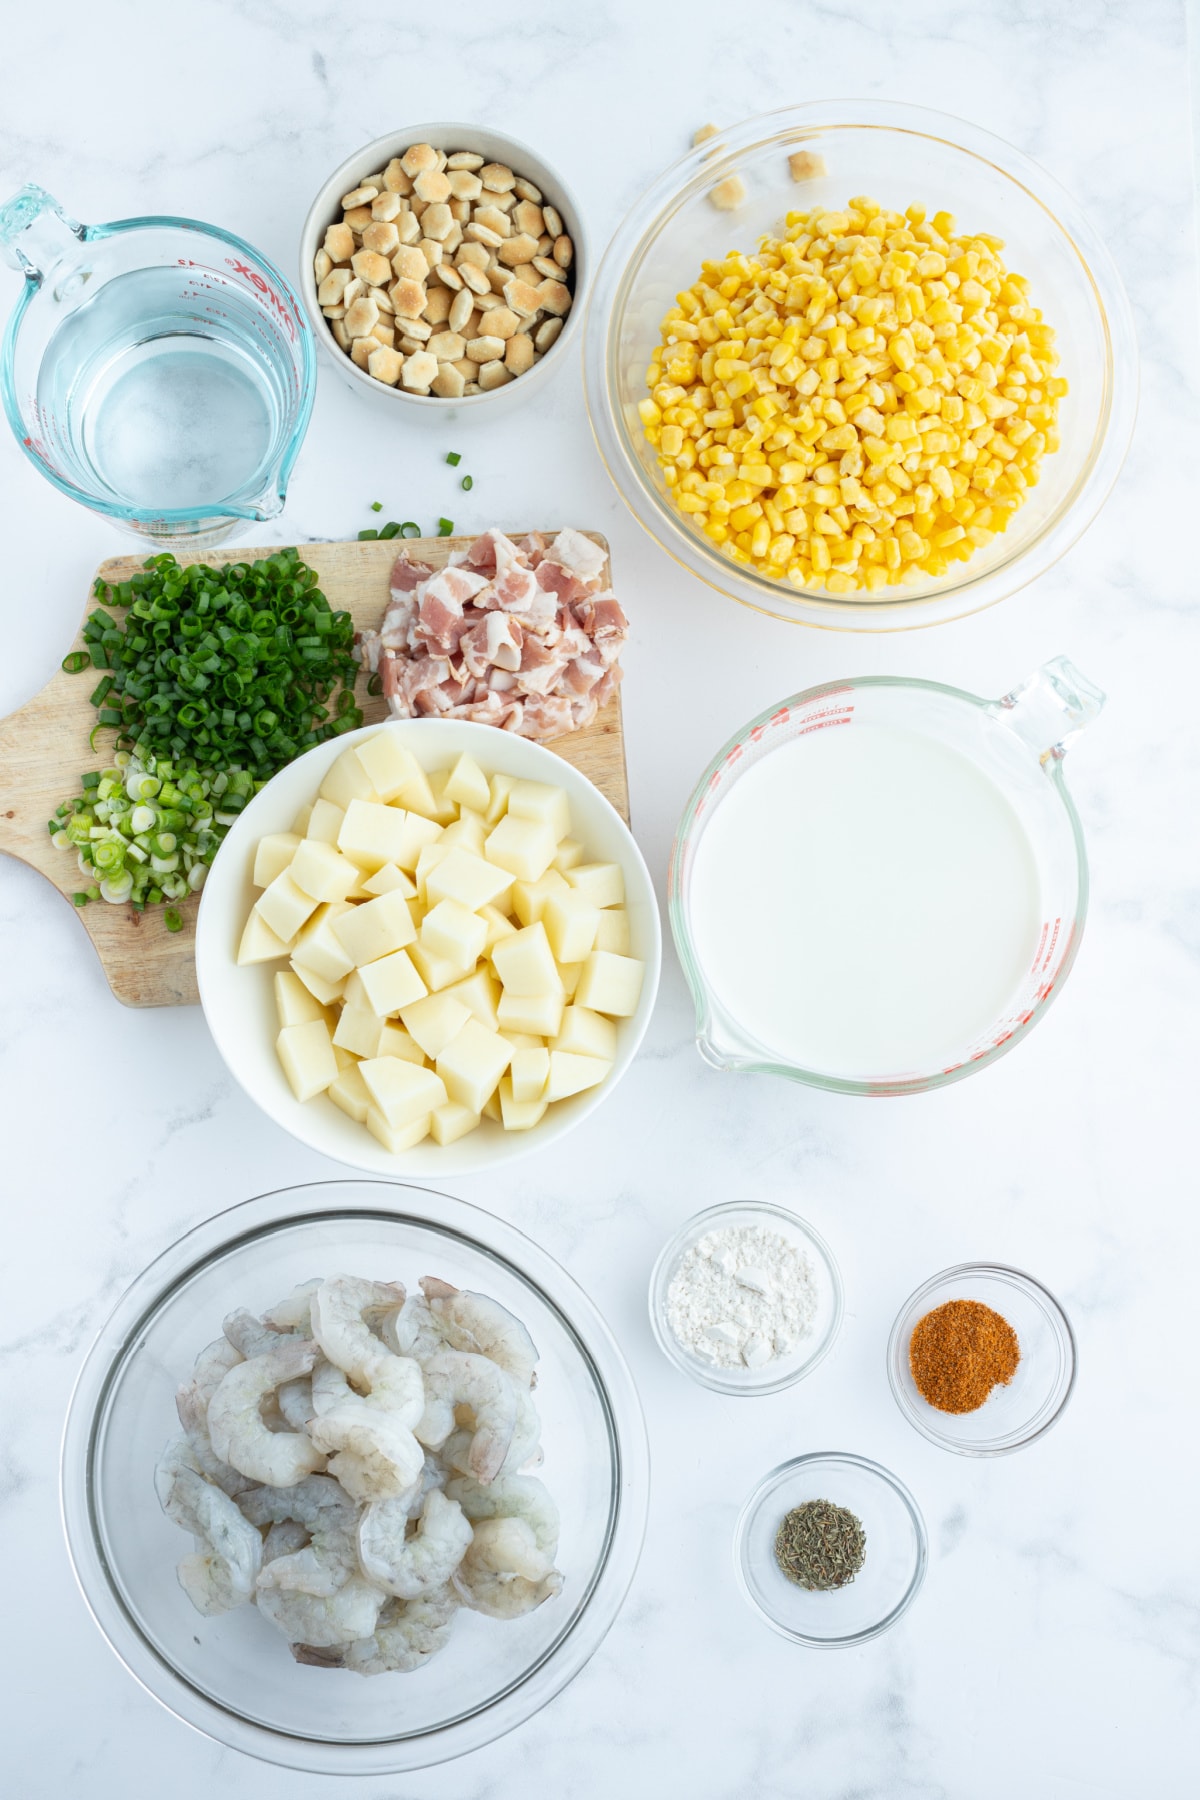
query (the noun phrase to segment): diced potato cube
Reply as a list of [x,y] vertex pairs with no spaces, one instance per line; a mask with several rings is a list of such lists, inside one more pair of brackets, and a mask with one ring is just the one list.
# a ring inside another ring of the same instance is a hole
[[333,763],[319,789],[319,796],[346,810],[353,799],[368,801],[378,798],[371,781],[354,748],[347,748]]
[[546,901],[554,893],[570,893],[566,881],[558,871],[550,867],[537,882],[514,882],[512,901],[513,911],[523,927],[528,926],[543,918]]
[[437,1071],[450,1098],[480,1114],[495,1090],[511,1059],[511,1046],[496,1032],[490,1031],[474,1018],[470,1018],[436,1060]]
[[454,846],[443,841],[444,833],[438,839],[423,846],[418,857],[414,873],[414,879],[418,896],[423,902],[427,902],[428,882],[429,876],[450,854]]
[[539,922],[497,942],[492,953],[493,963],[506,991],[516,994],[534,995],[561,992],[561,985],[544,924]]
[[438,809],[438,802],[431,787],[429,778],[423,769],[419,769],[406,783],[401,796],[404,807],[433,823]]
[[498,1003],[501,991],[499,983],[487,969],[479,968],[473,974],[445,988],[442,992],[461,1002],[478,1021],[490,1030],[498,1029]]
[[597,930],[593,949],[628,955],[631,947],[631,939],[628,914],[624,909],[612,908],[599,911]]
[[443,900],[435,904],[425,916],[420,929],[421,945],[429,952],[459,966],[464,971],[472,969],[484,950],[488,933],[487,923],[478,915],[455,900]]
[[517,1131],[530,1129],[539,1122],[547,1110],[548,1103],[543,1097],[533,1101],[519,1102],[514,1097],[511,1080],[506,1075],[499,1084],[499,1098],[502,1124],[505,1131]]
[[505,871],[464,849],[454,848],[429,876],[426,885],[431,906],[444,899],[454,899],[473,912],[488,904],[502,905],[512,888],[512,877]]
[[515,781],[509,793],[507,810],[509,815],[539,822],[551,828],[557,842],[566,837],[570,830],[570,813],[567,795],[562,789],[549,784],[520,779]]
[[594,951],[586,960],[575,994],[576,1003],[593,1010],[619,1017],[631,1016],[636,1010],[644,977],[644,964],[639,960],[608,952]]
[[558,973],[564,995],[567,1000],[572,1000],[575,994],[579,979],[584,965],[582,961],[570,963],[558,963]]
[[369,1004],[376,1013],[386,1015],[398,1011],[424,995],[426,986],[405,949],[400,949],[361,967],[358,973]]
[[610,1062],[615,1061],[617,1050],[617,1028],[613,1021],[594,1011],[575,1003],[565,1008],[559,1033],[551,1043],[550,1050],[598,1058]]
[[615,863],[590,863],[577,865],[567,871],[567,881],[596,908],[624,905],[625,897],[623,874],[620,865]]
[[502,1123],[502,1114],[498,1089],[489,1097],[482,1110],[482,1116],[493,1120],[498,1123]]
[[286,869],[277,876],[262,893],[254,909],[275,935],[288,945],[318,906],[318,901],[300,889]]
[[612,1064],[603,1058],[555,1050],[549,1056],[550,1067],[546,1098],[552,1102],[563,1099],[601,1083],[611,1070]]
[[550,1063],[549,1052],[544,1048],[514,1048],[511,1065],[511,1087],[513,1099],[519,1103],[529,1103],[542,1098],[549,1077]]
[[403,1128],[446,1102],[447,1093],[441,1077],[430,1070],[391,1055],[363,1061],[359,1069],[375,1106],[393,1128]]
[[289,956],[289,944],[284,941],[269,927],[256,906],[248,916],[239,945],[237,956],[237,966],[246,966]]
[[323,919],[311,929],[304,932],[295,947],[292,956],[293,966],[314,972],[326,981],[335,982],[347,976],[353,967],[353,961],[335,934],[334,921]]
[[425,1066],[425,1055],[406,1029],[401,1026],[386,1020],[382,1025],[377,1056],[393,1056],[418,1066]]
[[330,801],[319,797],[312,806],[306,831],[303,835],[314,840],[336,846],[338,834],[344,817],[344,810]]
[[485,815],[485,822],[489,828],[494,827],[504,815],[507,809],[508,797],[515,783],[515,777],[497,773],[491,777],[489,785],[489,800]]
[[339,1072],[328,1028],[323,1020],[313,1020],[306,1023],[283,1027],[276,1038],[276,1050],[288,1081],[297,1100],[306,1102],[325,1090],[337,1077]]
[[487,923],[488,931],[483,954],[488,956],[497,942],[506,937],[513,935],[517,928],[506,915],[495,906],[485,905],[479,909],[479,916]]
[[432,1135],[439,1145],[449,1145],[477,1128],[480,1122],[480,1115],[455,1101],[448,1101],[445,1106],[434,1109],[431,1118]]
[[379,1053],[379,1044],[384,1025],[383,1020],[367,1007],[346,1005],[342,1009],[332,1038],[335,1046],[347,1049],[360,1058],[375,1058]]
[[559,843],[552,865],[555,869],[564,874],[581,863],[585,854],[585,848],[581,842],[566,836]]
[[422,772],[420,765],[410,749],[403,745],[400,733],[385,728],[369,739],[357,746],[357,755],[380,799],[388,803],[398,798],[410,782],[419,781]]
[[378,896],[394,892],[401,893],[407,900],[416,896],[416,886],[410,877],[393,864],[385,863],[362,883],[364,891],[369,894]]
[[550,827],[542,823],[506,814],[489,834],[485,846],[485,856],[490,863],[507,871],[519,880],[530,882],[539,880],[549,866],[555,852],[557,841]]
[[277,971],[274,977],[274,996],[278,1020],[280,1027],[309,1022],[316,1019],[326,1020],[325,1008],[303,985],[292,971]]
[[486,827],[482,813],[469,808],[461,808],[457,819],[445,827],[441,841],[451,846],[456,844],[478,856],[483,856],[486,834]]
[[577,891],[565,888],[564,892],[552,894],[547,898],[543,912],[543,922],[552,952],[559,963],[582,962],[592,951],[601,913],[589,900]]
[[260,839],[255,852],[252,880],[256,887],[265,888],[289,866],[301,840],[294,832],[268,834]]
[[470,1010],[449,992],[435,992],[401,1011],[402,1023],[425,1056],[434,1061],[458,1033],[471,1015]]
[[408,815],[401,809],[379,802],[354,799],[347,806],[345,818],[339,831],[338,846],[343,855],[367,873],[372,873],[387,862],[404,869],[414,868],[419,845],[414,848],[413,834],[407,830]]
[[481,814],[486,813],[491,797],[488,780],[475,760],[464,752],[458,759],[449,774],[445,789],[445,797],[463,807],[467,807]]
[[354,1005],[370,1009],[370,1003],[358,971],[354,970],[346,979],[343,985],[343,1001],[345,1005]]
[[540,1035],[510,1030],[504,1033],[514,1051],[522,1049],[541,1049],[547,1047]]
[[335,1060],[340,1074],[350,1067],[356,1067],[359,1060],[359,1056],[334,1043],[333,1047]]
[[395,890],[356,906],[333,922],[332,928],[353,966],[360,966],[378,959],[413,942],[416,934],[406,897]]
[[429,788],[434,800],[434,810],[427,815],[444,827],[458,819],[458,804],[446,794],[446,787],[449,777],[449,770],[431,771],[428,776]]
[[327,1090],[329,1098],[356,1123],[365,1124],[370,1103],[369,1092],[363,1080],[357,1064],[340,1071],[336,1079]]
[[397,1154],[413,1147],[430,1134],[431,1115],[427,1114],[400,1128],[393,1126],[375,1106],[368,1107],[365,1123],[369,1131],[390,1153]]
[[409,953],[429,992],[441,991],[463,979],[472,970],[473,962],[462,963],[437,954],[419,941],[411,946]]
[[565,996],[561,991],[551,994],[526,995],[512,993],[506,988],[499,999],[497,1013],[500,1029],[505,1032],[527,1033],[543,1037],[555,1037],[559,1031],[565,1003]]
[[360,868],[328,842],[306,837],[299,846],[290,867],[291,878],[302,891],[323,902],[344,900],[360,880]]
[[290,961],[290,968],[297,978],[308,991],[325,1006],[331,1005],[342,998],[346,984],[345,978],[337,981],[329,981],[312,970],[299,965],[293,956]]
[[291,826],[291,832],[298,837],[306,836],[313,809],[312,805],[306,805],[301,807]]

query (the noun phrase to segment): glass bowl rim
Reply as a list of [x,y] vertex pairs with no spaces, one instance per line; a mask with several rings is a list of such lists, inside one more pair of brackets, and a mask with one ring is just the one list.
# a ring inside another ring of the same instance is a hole
[[[971,615],[1017,593],[1059,561],[1093,522],[1119,476],[1131,441],[1138,405],[1139,361],[1132,309],[1114,259],[1083,209],[1049,172],[1013,144],[963,118],[931,108],[864,97],[844,97],[805,103],[750,116],[686,152],[665,169],[631,206],[610,240],[591,282],[582,350],[585,403],[597,451],[616,490],[643,529],[674,561],[715,591],[769,617],[824,629],[886,632],[915,629]],[[617,331],[633,273],[690,180],[729,173],[737,156],[806,129],[865,129],[931,138],[944,147],[987,164],[1026,193],[1075,252],[1098,315],[1107,349],[1103,406],[1090,449],[1068,494],[1034,536],[991,569],[951,581],[925,595],[902,598],[898,590],[881,600],[845,598],[770,580],[723,558],[685,525],[645,478],[613,399]],[[725,160],[710,169],[715,154]]]
[[[736,1579],[744,1599],[770,1628],[791,1641],[815,1649],[840,1649],[864,1643],[892,1628],[909,1608],[923,1585],[929,1564],[928,1534],[923,1515],[915,1497],[900,1478],[880,1463],[853,1451],[826,1450],[804,1453],[779,1464],[760,1479],[743,1504],[734,1529],[733,1556]],[[751,1524],[771,1487],[795,1469],[814,1463],[851,1464],[893,1491],[903,1504],[913,1526],[916,1546],[915,1566],[904,1594],[883,1619],[860,1631],[835,1637],[820,1637],[802,1633],[786,1625],[769,1613],[750,1589],[743,1567],[745,1545]]]
[[[1044,1284],[1026,1271],[1004,1263],[975,1261],[953,1265],[935,1274],[916,1288],[899,1307],[888,1338],[886,1361],[889,1384],[895,1401],[906,1421],[931,1443],[950,1452],[974,1458],[985,1458],[1012,1453],[1041,1438],[1059,1421],[1074,1391],[1078,1372],[1078,1347],[1075,1333],[1064,1307]],[[907,1346],[901,1343],[902,1325],[909,1313],[945,1283],[983,1276],[1001,1280],[1040,1304],[1062,1348],[1066,1376],[1060,1392],[1054,1393],[1052,1410],[1034,1427],[1006,1434],[1005,1439],[966,1444],[939,1430],[928,1417],[915,1411],[904,1388],[900,1372],[907,1364]]]
[[997,702],[950,685],[922,678],[881,675],[845,677],[806,688],[768,707],[736,731],[718,751],[700,775],[690,795],[672,841],[667,874],[668,917],[675,948],[694,1006],[699,1054],[712,1066],[723,1071],[771,1074],[826,1091],[877,1098],[922,1093],[960,1081],[986,1067],[1015,1048],[1036,1025],[1061,991],[1078,955],[1088,915],[1091,881],[1082,824],[1064,779],[1062,755],[1045,757],[1040,764],[1066,810],[1075,850],[1078,894],[1069,943],[1050,992],[1037,1001],[1024,1024],[1016,1025],[1004,1041],[956,1067],[909,1080],[883,1082],[833,1076],[764,1058],[740,1058],[734,1067],[709,1055],[704,1034],[710,1013],[709,997],[686,923],[682,878],[683,854],[709,786],[734,749],[746,743],[783,709],[796,709],[850,688],[898,688],[940,694],[985,711]]
[[[758,1199],[741,1202],[723,1202],[691,1215],[665,1242],[653,1264],[648,1287],[648,1307],[652,1332],[658,1347],[674,1366],[704,1388],[736,1398],[755,1398],[786,1390],[814,1371],[828,1357],[840,1334],[845,1308],[844,1286],[836,1258],[822,1235],[802,1216],[779,1204]],[[832,1317],[821,1342],[810,1357],[789,1372],[753,1383],[731,1381],[734,1371],[704,1368],[676,1342],[663,1314],[666,1278],[672,1261],[716,1219],[736,1213],[758,1213],[782,1221],[797,1231],[827,1268],[832,1294]]]
[[[215,1742],[278,1766],[329,1775],[393,1775],[439,1764],[482,1747],[521,1725],[561,1692],[591,1659],[618,1616],[639,1562],[648,1514],[650,1460],[644,1416],[632,1374],[607,1323],[582,1287],[557,1260],[514,1225],[470,1203],[415,1183],[349,1178],[294,1184],[243,1200],[203,1220],[171,1242],[130,1281],[93,1336],[74,1383],[63,1428],[59,1472],[59,1504],[69,1561],[86,1608],[123,1668],[168,1712]],[[380,1738],[348,1743],[300,1736],[237,1715],[192,1684],[130,1618],[101,1548],[94,1517],[93,1464],[97,1424],[113,1384],[147,1320],[158,1314],[184,1279],[213,1259],[293,1223],[335,1214],[403,1218],[406,1193],[432,1205],[416,1222],[463,1239],[471,1249],[509,1264],[539,1295],[578,1346],[609,1419],[611,1451],[611,1516],[604,1557],[590,1578],[590,1589],[576,1619],[519,1681],[470,1715],[406,1738]],[[329,1189],[358,1189],[351,1204],[331,1202]]]

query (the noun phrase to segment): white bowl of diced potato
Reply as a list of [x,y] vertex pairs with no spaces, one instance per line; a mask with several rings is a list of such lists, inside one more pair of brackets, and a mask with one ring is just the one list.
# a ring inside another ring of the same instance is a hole
[[662,958],[658,909],[648,870],[627,825],[590,781],[547,748],[509,733],[463,720],[397,720],[343,735],[306,753],[271,779],[230,830],[203,891],[195,941],[200,1000],[218,1048],[235,1078],[270,1117],[309,1147],[366,1171],[419,1178],[480,1171],[544,1146],[577,1126],[612,1090],[637,1053],[654,1004]]
[[[555,368],[561,367],[583,319],[590,259],[578,205],[564,179],[526,144],[492,128],[443,121],[414,124],[376,139],[346,159],[322,186],[301,228],[299,290],[315,334],[341,378],[356,391],[374,398],[380,405],[405,408],[410,419],[444,420],[460,410],[510,405],[515,396],[529,397]],[[401,382],[377,379],[339,344],[319,300],[313,262],[329,228],[343,218],[342,198],[418,144],[446,153],[468,152],[512,171],[519,183],[532,186],[556,212],[574,251],[570,271],[571,298],[554,341],[519,375],[485,391],[443,398],[438,392],[411,391]]]

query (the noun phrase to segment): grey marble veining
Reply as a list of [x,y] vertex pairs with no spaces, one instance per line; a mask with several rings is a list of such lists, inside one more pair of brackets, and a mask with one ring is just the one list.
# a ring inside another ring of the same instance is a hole
[[[1065,650],[1111,698],[1067,764],[1093,863],[1093,914],[1069,988],[1027,1044],[980,1078],[915,1100],[878,1105],[710,1071],[695,1054],[685,984],[668,950],[659,1007],[637,1068],[579,1134],[500,1178],[452,1184],[532,1233],[594,1294],[639,1380],[651,1436],[655,1487],[644,1556],[621,1618],[585,1673],[519,1733],[455,1765],[353,1786],[362,1800],[744,1800],[1189,1800],[1200,1788],[1200,1569],[1195,1551],[1196,1022],[1200,1016],[1196,560],[1197,304],[1187,41],[1182,0],[1004,0],[731,6],[614,0],[576,9],[536,0],[506,18],[475,0],[438,15],[301,0],[182,8],[66,0],[5,15],[0,195],[34,178],[87,220],[163,210],[225,223],[293,271],[300,221],[327,170],[367,138],[408,120],[448,115],[491,122],[544,149],[580,194],[596,254],[626,209],[701,124],[840,93],[907,99],[967,116],[1032,153],[1093,213],[1129,285],[1142,352],[1142,410],[1127,469],[1095,527],[1037,586],[979,617],[930,632],[869,639],[791,629],[740,610],[689,579],[645,538],[608,483],[587,428],[577,367],[566,367],[532,412],[454,430],[454,444],[397,432],[325,374],[278,541],[354,535],[375,497],[403,517],[452,513],[462,527],[567,519],[606,531],[633,627],[625,695],[634,825],[661,890],[672,830],[697,774],[736,725],[796,688],[851,673],[915,674],[998,695],[1048,656]],[[0,858],[0,1085],[8,1250],[0,1328],[0,1512],[7,1554],[0,1673],[6,1716],[2,1785],[14,1798],[320,1800],[351,1785],[258,1766],[189,1732],[138,1689],[107,1649],[77,1594],[62,1544],[55,1487],[60,1425],[80,1356],[122,1288],[165,1245],[212,1211],[264,1190],[342,1173],[270,1127],[228,1079],[198,1011],[126,1012],[112,1000],[77,923],[34,873]],[[656,1352],[645,1313],[645,1280],[662,1239],[696,1207],[750,1192],[797,1207],[833,1244],[848,1291],[842,1340],[812,1381],[771,1400],[736,1402],[694,1390]],[[855,1448],[895,1469],[925,1509],[932,1557],[924,1593],[896,1631],[853,1652],[805,1655],[764,1630],[735,1590],[729,1543],[740,1504],[760,1474],[789,1453]],[[1028,1267],[1064,1299],[1080,1338],[1079,1387],[1059,1428],[1025,1453],[980,1465],[942,1453],[906,1427],[887,1392],[883,1355],[896,1307],[934,1269],[982,1255]],[[92,567],[127,542],[53,492],[0,437],[0,512],[6,555],[0,709],[16,706],[44,682],[71,639]],[[446,448],[467,451],[476,485],[468,499],[439,459]]]

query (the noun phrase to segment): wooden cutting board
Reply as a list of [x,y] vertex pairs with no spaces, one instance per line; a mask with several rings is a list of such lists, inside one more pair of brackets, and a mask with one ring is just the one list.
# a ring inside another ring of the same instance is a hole
[[[87,743],[97,715],[88,698],[100,675],[92,668],[74,676],[60,670],[30,702],[0,723],[0,850],[40,870],[73,907],[94,945],[115,997],[131,1007],[198,1003],[193,951],[197,899],[179,903],[184,929],[168,934],[158,907],[142,912],[97,901],[76,910],[70,898],[81,882],[73,852],[54,848],[46,826],[59,805],[80,792],[80,776],[110,761],[113,733],[103,732],[93,753]],[[316,570],[331,607],[351,611],[357,629],[377,626],[388,598],[389,575],[400,541],[318,543],[298,546],[302,558]],[[557,739],[547,746],[589,778],[628,821],[628,794],[619,693],[589,728]],[[279,546],[236,547],[177,555],[181,563],[255,560],[271,554]],[[452,551],[470,544],[471,538],[407,540],[410,553],[433,566],[441,566]],[[124,581],[143,566],[144,554],[106,560],[97,573],[108,582]],[[365,677],[357,685],[365,723],[375,723],[387,716],[385,700],[368,698]],[[608,552],[606,539],[590,532],[591,539]],[[86,617],[95,605],[89,584]]]

